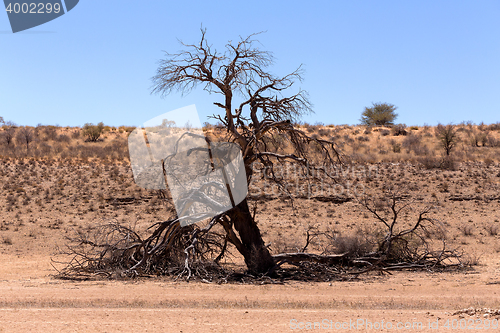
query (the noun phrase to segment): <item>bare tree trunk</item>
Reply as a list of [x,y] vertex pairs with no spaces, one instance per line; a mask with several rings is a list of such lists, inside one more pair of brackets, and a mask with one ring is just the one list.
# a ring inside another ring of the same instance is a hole
[[275,264],[274,260],[265,245],[258,227],[250,212],[247,199],[245,199],[233,209],[227,212],[227,216],[229,216],[234,226],[240,237],[243,248],[241,252],[244,257],[245,263],[250,273],[257,274],[261,273],[264,274],[268,272]]

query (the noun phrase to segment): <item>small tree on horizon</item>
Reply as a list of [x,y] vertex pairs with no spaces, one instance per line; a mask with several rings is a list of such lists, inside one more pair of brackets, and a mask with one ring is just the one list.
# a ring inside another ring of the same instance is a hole
[[456,144],[457,142],[457,134],[455,130],[455,125],[451,124],[446,125],[438,124],[435,130],[436,136],[439,138],[440,144],[444,149],[446,153],[447,156],[449,156],[451,151]]
[[16,141],[21,144],[25,144],[28,152],[29,148],[29,144],[34,140],[34,134],[32,129],[26,126],[19,128],[16,135]]
[[6,147],[10,147],[11,142],[12,143],[15,133],[15,129],[12,127],[6,127],[1,134],[0,139],[8,146]]
[[393,125],[396,118],[397,118],[398,114],[394,113],[397,107],[391,104],[378,102],[380,103],[372,103],[372,107],[366,107],[362,115],[360,120],[364,125],[371,126],[382,126]]
[[104,124],[101,122],[96,125],[95,125],[91,123],[87,123],[83,126],[82,130],[82,134],[86,137],[88,141],[93,142],[97,142],[104,129]]

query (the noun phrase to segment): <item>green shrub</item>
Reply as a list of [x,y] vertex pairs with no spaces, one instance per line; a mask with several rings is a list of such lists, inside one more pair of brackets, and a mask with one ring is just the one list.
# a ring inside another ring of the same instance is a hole
[[370,126],[383,126],[392,125],[397,117],[396,111],[397,107],[391,104],[385,103],[372,103],[373,107],[365,107],[365,109],[360,120],[361,120],[362,124]]

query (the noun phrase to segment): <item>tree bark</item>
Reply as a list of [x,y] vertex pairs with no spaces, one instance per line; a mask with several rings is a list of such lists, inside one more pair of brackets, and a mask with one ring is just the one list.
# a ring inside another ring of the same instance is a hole
[[241,253],[244,257],[245,263],[250,274],[264,274],[274,267],[275,263],[273,258],[265,245],[258,227],[250,212],[246,198],[239,204],[227,213],[233,223],[234,227],[238,233],[243,247]]

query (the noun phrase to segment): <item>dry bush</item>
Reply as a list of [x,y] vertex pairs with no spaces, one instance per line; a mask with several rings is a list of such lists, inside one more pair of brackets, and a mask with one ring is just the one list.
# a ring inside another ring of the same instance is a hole
[[396,153],[400,153],[401,151],[401,144],[397,142],[393,139],[392,138],[389,142],[389,143],[391,147],[392,152]]
[[473,253],[474,254],[465,254],[463,257],[462,264],[465,266],[470,266],[468,267],[476,266],[480,264],[480,260],[481,256],[482,255]]
[[498,224],[491,223],[486,226],[485,225],[485,229],[488,233],[488,235],[493,236],[497,236],[498,234],[499,228]]
[[58,142],[68,143],[72,140],[71,139],[68,135],[64,134],[62,134],[58,136],[57,139]]
[[380,129],[380,134],[383,136],[388,136],[390,133],[390,131],[386,129],[382,129],[381,131]]
[[343,236],[339,235],[334,235],[330,240],[327,246],[325,253],[346,254],[346,258],[353,259],[363,257],[371,253],[374,248],[374,244],[373,240],[368,239],[367,235],[359,232],[354,235]]
[[2,239],[2,243],[6,245],[13,245],[13,242],[11,238],[7,236],[8,237],[3,237]]
[[408,153],[409,152],[413,151],[416,155],[428,155],[429,153],[427,146],[423,145],[422,144],[422,137],[419,135],[413,134],[411,133],[405,137],[402,143],[402,146],[407,149]]
[[464,236],[472,236],[473,234],[473,226],[465,224],[460,226],[459,225],[458,229],[463,235]]
[[318,130],[318,133],[319,135],[324,137],[325,136],[329,135],[331,131],[328,129],[322,128]]
[[417,159],[418,162],[426,169],[437,169],[448,170],[453,171],[457,169],[457,163],[455,159],[453,157],[449,156],[441,157],[425,156]]
[[500,122],[498,122],[494,124],[490,124],[488,127],[488,130],[493,131],[500,131]]
[[426,157],[419,158],[418,161],[425,169],[433,169],[440,168],[441,162],[442,161],[438,158],[431,156],[424,156]]
[[[402,215],[412,214],[416,211],[412,202],[407,199],[408,195],[403,192],[389,189],[382,195],[377,197],[371,196],[365,196],[360,202],[375,218],[384,228],[383,238],[379,239],[377,251],[379,258],[383,258],[385,265],[392,267],[412,267],[431,268],[444,267],[450,265],[461,266],[460,257],[456,250],[448,250],[446,241],[443,224],[436,220],[427,216],[433,207],[428,206],[418,213],[414,221],[406,224],[400,221]],[[430,234],[442,236],[440,249],[433,249],[427,239]]]
[[488,135],[487,140],[487,145],[490,147],[500,147],[500,140],[497,139],[491,135]]
[[36,127],[38,128],[36,129],[40,128],[44,135],[43,140],[47,141],[48,140],[56,140],[57,136],[57,127],[55,126],[50,125],[48,126],[42,126],[40,125]]
[[391,129],[391,134],[394,136],[398,136],[403,135],[401,136],[405,136],[409,133],[406,130],[406,125],[404,124],[396,124],[398,125],[394,125]]
[[457,169],[457,163],[455,158],[450,156],[444,156],[441,161],[440,168],[443,170],[456,171]]

